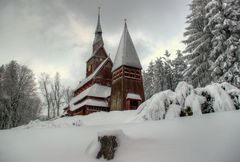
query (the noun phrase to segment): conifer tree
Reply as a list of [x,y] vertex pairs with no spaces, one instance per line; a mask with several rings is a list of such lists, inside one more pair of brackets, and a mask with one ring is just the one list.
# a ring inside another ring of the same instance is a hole
[[183,75],[184,70],[188,67],[187,66],[184,59],[182,52],[179,50],[177,50],[176,56],[177,56],[173,61],[173,88],[174,90],[179,82],[184,80]]
[[149,65],[146,71],[143,71],[143,84],[144,88],[145,96],[146,99],[150,98],[154,93],[154,64],[152,60],[149,64]]
[[208,6],[210,9],[209,20],[212,20],[212,33],[214,36],[212,40],[213,44],[213,49],[211,53],[213,59],[213,63],[212,68],[213,69],[212,76],[214,77],[214,81],[221,82],[226,81],[240,88],[240,29],[240,0],[232,1],[228,1],[224,2],[220,0],[213,0]]
[[210,67],[210,62],[208,59],[209,52],[211,49],[211,38],[212,36],[208,29],[204,27],[208,22],[207,23],[207,18],[205,17],[206,13],[206,6],[210,0],[193,0],[191,6],[190,4],[191,13],[187,18],[187,22],[189,25],[186,29],[186,33],[185,31],[184,35],[187,39],[182,42],[186,44],[186,49],[182,52],[187,53],[185,57],[188,61],[189,66],[187,68],[184,72],[184,78],[194,86],[203,86],[209,83],[210,83],[211,79],[210,74],[211,73],[209,69]]

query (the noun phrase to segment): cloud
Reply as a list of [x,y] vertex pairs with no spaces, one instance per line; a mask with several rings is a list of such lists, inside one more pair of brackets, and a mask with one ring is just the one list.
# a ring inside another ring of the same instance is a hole
[[42,72],[50,73],[53,76],[56,72],[60,73],[65,84],[74,87],[79,81],[85,77],[85,62],[91,56],[92,48],[92,44],[96,22],[97,7],[102,6],[101,17],[101,21],[103,32],[103,36],[107,52],[111,54],[111,58],[114,59],[123,29],[123,19],[127,18],[129,30],[144,68],[146,68],[149,62],[162,54],[167,49],[173,54],[176,50],[185,47],[181,44],[182,34],[186,25],[185,23],[185,17],[188,13],[188,9],[187,5],[191,0],[152,0],[148,1],[144,0],[123,0],[119,1],[101,0],[60,0],[56,1],[42,0],[34,0],[30,1],[24,0],[0,0],[0,64],[5,64],[13,59],[23,64],[27,65],[38,75]]

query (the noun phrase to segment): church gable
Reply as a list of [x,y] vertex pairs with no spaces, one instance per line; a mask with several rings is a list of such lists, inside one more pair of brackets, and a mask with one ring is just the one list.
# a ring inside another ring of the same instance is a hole
[[111,72],[113,64],[112,63],[111,59],[109,58],[107,62],[104,65],[99,71],[95,77],[94,80],[95,83],[99,83],[103,85],[111,86],[112,77],[112,73]]
[[92,72],[96,70],[99,65],[108,57],[104,48],[105,47],[101,47],[87,62],[86,67],[86,76],[89,76]]

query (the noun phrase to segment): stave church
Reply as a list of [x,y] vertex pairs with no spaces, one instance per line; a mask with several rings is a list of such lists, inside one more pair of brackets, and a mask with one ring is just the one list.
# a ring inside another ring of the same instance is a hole
[[82,115],[86,115],[94,112],[103,111],[111,111],[116,110],[116,111],[137,109],[138,106],[145,100],[142,75],[141,71],[142,67],[137,53],[128,30],[126,20],[125,21],[123,32],[121,38],[115,58],[113,63],[110,57],[107,53],[104,47],[104,43],[102,35],[102,30],[100,20],[100,10],[98,14],[97,26],[95,32],[95,36],[92,47],[92,53],[89,58],[86,62],[86,78],[79,82],[78,86],[74,90],[74,96],[71,100],[68,107],[64,109],[67,116]]

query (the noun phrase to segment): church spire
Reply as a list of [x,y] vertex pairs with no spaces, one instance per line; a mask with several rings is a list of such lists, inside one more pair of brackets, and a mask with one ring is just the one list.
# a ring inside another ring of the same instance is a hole
[[140,69],[142,69],[142,67],[136,51],[130,35],[128,30],[127,25],[126,19],[124,19],[125,23],[124,24],[124,29],[121,38],[118,48],[117,53],[115,57],[114,64],[112,70],[113,71],[114,71],[120,67],[125,65],[126,66],[132,67]]
[[98,9],[98,17],[97,26],[95,32],[95,34],[102,33],[102,31],[100,21],[100,12],[101,8],[99,6]]
[[100,9],[101,9],[99,6],[98,11],[98,19],[96,28],[95,32],[95,36],[93,44],[93,54],[101,47],[104,45],[102,35],[102,30],[100,20]]

